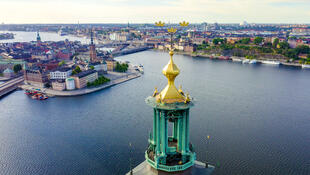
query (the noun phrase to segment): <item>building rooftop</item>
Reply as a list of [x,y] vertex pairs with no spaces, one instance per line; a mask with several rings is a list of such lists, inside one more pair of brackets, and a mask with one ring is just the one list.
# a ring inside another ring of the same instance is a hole
[[73,75],[73,77],[77,77],[82,78],[89,75],[98,72],[94,70],[87,70],[82,72],[81,72],[77,74]]
[[58,67],[58,68],[52,71],[53,72],[59,71],[62,72],[66,72],[72,69],[68,67]]

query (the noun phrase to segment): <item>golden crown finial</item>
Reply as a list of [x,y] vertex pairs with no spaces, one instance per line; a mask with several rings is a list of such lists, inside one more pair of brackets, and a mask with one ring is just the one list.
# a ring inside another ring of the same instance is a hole
[[179,23],[181,27],[187,27],[189,24],[189,22],[184,21]]
[[177,29],[172,27],[167,29],[168,33],[172,34],[176,33]]
[[155,25],[159,27],[162,27],[166,24],[161,21],[158,22],[155,22]]

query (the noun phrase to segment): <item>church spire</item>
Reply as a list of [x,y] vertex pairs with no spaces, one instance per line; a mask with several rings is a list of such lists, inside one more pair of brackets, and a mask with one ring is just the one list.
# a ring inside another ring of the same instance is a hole
[[93,45],[93,29],[91,27],[91,45]]

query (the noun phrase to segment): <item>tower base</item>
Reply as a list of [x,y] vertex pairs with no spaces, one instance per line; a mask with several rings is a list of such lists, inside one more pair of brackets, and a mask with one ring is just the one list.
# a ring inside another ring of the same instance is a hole
[[[208,168],[206,168],[206,164],[198,161],[195,161],[195,164],[190,168],[184,171],[180,172],[169,172],[159,171],[153,168],[145,161],[144,161],[132,170],[132,175],[211,175],[215,167],[211,165],[208,165]],[[125,175],[131,175],[131,172],[129,172]]]

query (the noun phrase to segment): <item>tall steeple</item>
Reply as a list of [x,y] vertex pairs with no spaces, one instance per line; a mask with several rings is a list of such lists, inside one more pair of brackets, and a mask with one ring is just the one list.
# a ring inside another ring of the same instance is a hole
[[94,36],[93,35],[93,30],[91,27],[91,34],[90,32],[91,36],[90,51],[90,62],[96,62],[97,60],[96,49],[95,45],[93,41]]
[[91,45],[95,44],[93,42],[93,30],[91,28]]
[[36,37],[37,42],[37,46],[40,46],[41,42],[41,38],[39,34],[39,31],[37,31],[37,39]]

